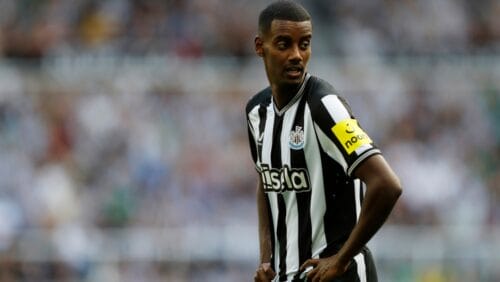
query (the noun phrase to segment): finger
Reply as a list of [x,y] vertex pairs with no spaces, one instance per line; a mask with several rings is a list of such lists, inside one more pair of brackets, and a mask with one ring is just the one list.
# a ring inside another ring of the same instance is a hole
[[272,268],[269,268],[269,269],[265,271],[265,274],[268,279],[272,280],[275,276],[276,274]]
[[308,273],[307,277],[307,281],[318,281],[320,276],[318,272],[319,272],[319,269],[318,268],[314,268]]
[[259,267],[255,274],[254,279],[255,282],[263,282],[268,280],[268,279],[265,272],[262,268],[263,267]]
[[308,260],[304,262],[300,268],[300,271],[304,271],[307,267],[311,266],[313,267],[317,266],[318,262],[319,264],[319,259],[308,259]]
[[259,266],[258,270],[259,272],[260,270],[267,279],[273,279],[276,274],[272,268],[270,263],[264,263]]

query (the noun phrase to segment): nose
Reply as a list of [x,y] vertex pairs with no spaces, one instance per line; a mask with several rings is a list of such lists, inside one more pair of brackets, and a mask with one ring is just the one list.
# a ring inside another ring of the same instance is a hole
[[300,51],[300,49],[298,45],[294,45],[291,49],[289,57],[289,61],[294,63],[298,63],[302,61],[302,55]]

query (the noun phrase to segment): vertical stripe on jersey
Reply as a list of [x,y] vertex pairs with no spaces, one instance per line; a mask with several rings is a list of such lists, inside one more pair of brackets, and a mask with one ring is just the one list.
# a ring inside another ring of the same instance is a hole
[[[286,258],[287,254],[287,237],[286,214],[286,206],[284,197],[281,193],[277,193],[277,209],[278,213],[276,234],[277,236],[279,248],[279,258]],[[281,150],[281,134],[283,122],[283,117],[275,114],[274,117],[273,133],[272,137],[271,160],[271,167],[282,167]],[[278,275],[281,277],[286,277],[286,259],[284,259],[279,261],[279,267],[280,271]]]
[[264,134],[267,116],[267,109],[265,105],[261,104],[259,107],[258,112],[259,116],[258,135],[256,136],[257,140],[257,149],[258,159],[261,164],[262,156],[262,150]]
[[[340,244],[346,240],[357,220],[356,213],[356,209],[354,203],[352,202],[355,197],[355,191],[354,182],[346,176],[344,168],[327,154],[323,151],[320,151],[322,171],[326,174],[324,178],[324,195],[326,203],[326,210],[323,219],[325,223],[324,226],[326,241],[330,243],[327,248],[322,251],[319,257],[327,257],[332,255],[338,251],[341,246]],[[336,222],[336,224],[327,224],[330,222]]]
[[[262,141],[261,164],[264,163],[269,164],[271,163],[272,137],[264,133],[268,132],[272,132],[274,124],[274,115],[272,111],[271,104],[267,105],[261,105],[261,110],[259,110],[259,115],[265,115],[266,119],[261,121],[263,122],[259,125],[259,133],[262,137]],[[279,256],[279,252],[277,249],[278,245],[277,243],[276,230],[277,214],[271,212],[278,209],[276,197],[275,193],[265,193],[265,197],[267,201],[269,213],[272,250],[272,261],[271,261],[274,270],[278,270]],[[260,129],[261,128],[264,130],[260,131]]]
[[[283,197],[285,203],[286,225],[286,260],[287,272],[294,268],[298,268],[298,258],[299,254],[298,245],[298,239],[297,235],[299,231],[296,195],[296,191],[286,191],[278,194]],[[289,107],[287,111],[282,115],[283,119],[281,130],[281,166],[291,166],[292,153],[289,146],[290,133],[294,126],[293,124],[297,109],[297,102]]]
[[286,272],[287,268],[286,267],[287,245],[287,237],[286,214],[286,206],[285,201],[282,194],[277,194],[278,208],[278,217],[277,232],[279,248],[279,254],[280,258],[286,258],[279,261],[279,270],[278,276],[280,277],[280,281],[286,281]]
[[360,252],[359,254],[354,257],[354,259],[356,263],[357,272],[359,280],[359,282],[367,282],[366,267],[364,252]]
[[356,219],[358,219],[361,211],[361,209],[362,185],[360,180],[356,179],[355,181],[354,179],[354,189],[355,195],[354,199],[355,203]]
[[[294,262],[298,269],[307,259],[312,257],[311,243],[312,241],[312,232],[310,212],[311,195],[311,191],[295,193],[296,197],[296,207],[298,223],[297,229],[298,237],[297,242],[298,256],[294,257],[299,260]],[[304,148],[297,150],[289,148],[290,154],[290,166],[296,168],[307,168],[306,158]],[[293,131],[299,127],[303,130],[305,129],[304,122],[306,100],[305,98],[300,101],[295,114],[295,119],[292,125]],[[299,279],[300,272],[298,271],[294,279]],[[305,141],[307,132],[304,131],[304,139]]]
[[308,104],[306,104],[304,112],[305,119],[304,121],[305,139],[312,142],[308,143],[305,148],[305,159],[310,175],[311,186],[310,201],[316,205],[310,209],[311,231],[311,257],[317,258],[320,252],[327,244],[326,238],[324,235],[324,226],[323,217],[325,213],[326,207],[325,203],[324,182],[323,172],[320,160],[321,158],[320,151],[320,147],[316,137],[313,121],[311,117],[310,109]]
[[[276,270],[278,266],[274,261],[277,256],[275,249],[276,244],[276,240],[274,234],[274,223],[271,211],[271,201],[268,194],[264,192],[264,195],[266,202],[268,213],[269,230],[272,231],[270,236],[271,244],[271,257],[272,261],[271,262],[274,270]],[[262,164],[262,150],[264,142],[264,134],[266,125],[267,117],[267,113],[268,113],[266,105],[261,104],[259,108],[259,117],[260,117],[258,141],[258,146],[259,160]]]

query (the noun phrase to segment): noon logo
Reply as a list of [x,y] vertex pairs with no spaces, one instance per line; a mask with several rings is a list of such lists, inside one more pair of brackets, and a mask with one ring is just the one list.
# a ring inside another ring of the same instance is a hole
[[298,150],[303,149],[304,145],[304,132],[301,126],[297,126],[296,125],[295,130],[290,131],[289,142],[289,147],[294,150]]
[[346,119],[339,122],[334,126],[331,129],[340,142],[347,153],[350,154],[358,148],[363,145],[372,143],[372,141],[368,135],[359,127],[358,122],[354,119]]

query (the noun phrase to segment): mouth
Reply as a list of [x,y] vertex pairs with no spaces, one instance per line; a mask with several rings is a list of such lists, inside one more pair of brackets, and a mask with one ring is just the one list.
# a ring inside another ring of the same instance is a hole
[[299,66],[290,66],[285,68],[285,73],[288,78],[294,79],[301,78],[303,73],[303,67]]

